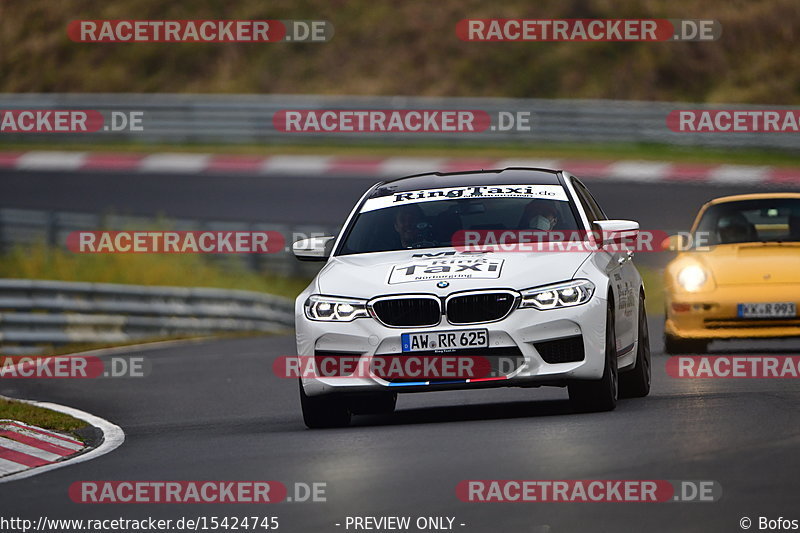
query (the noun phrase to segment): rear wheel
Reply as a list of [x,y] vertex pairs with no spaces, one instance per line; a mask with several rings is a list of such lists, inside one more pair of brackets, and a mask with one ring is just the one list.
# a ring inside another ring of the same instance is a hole
[[613,410],[616,406],[618,395],[618,378],[616,344],[613,309],[613,303],[610,302],[607,310],[605,342],[605,367],[602,377],[598,380],[577,380],[568,384],[568,389],[570,401],[575,409],[581,412],[596,412]]
[[309,429],[325,428],[344,427],[349,425],[351,418],[351,413],[343,398],[333,395],[324,395],[313,397],[306,396],[301,380],[298,380],[300,393],[301,404],[304,422]]
[[650,391],[651,379],[651,358],[649,340],[649,335],[644,298],[640,297],[639,306],[640,308],[639,315],[636,364],[634,369],[619,375],[620,387],[620,396],[628,398],[637,397],[643,397],[648,395]]
[[682,339],[665,333],[664,338],[664,352],[671,355],[690,354],[702,354],[707,353],[709,341],[701,339]]

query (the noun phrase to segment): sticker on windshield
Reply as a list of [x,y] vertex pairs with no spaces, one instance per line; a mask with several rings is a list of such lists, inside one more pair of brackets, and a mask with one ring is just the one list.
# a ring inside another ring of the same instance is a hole
[[542,199],[561,201],[568,201],[568,197],[562,186],[558,185],[507,185],[473,186],[433,189],[428,189],[396,193],[386,196],[368,199],[360,212],[367,212],[388,207],[399,206],[432,201],[468,198],[519,198]]
[[496,279],[500,276],[504,260],[500,259],[492,259],[484,257],[455,257],[443,259],[437,259],[430,261],[417,261],[396,265],[391,270],[388,283],[393,284],[420,281],[447,279]]

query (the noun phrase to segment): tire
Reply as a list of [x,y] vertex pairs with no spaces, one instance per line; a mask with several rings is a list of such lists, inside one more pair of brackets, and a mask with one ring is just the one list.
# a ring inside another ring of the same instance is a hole
[[623,373],[619,377],[620,397],[626,398],[643,397],[647,396],[650,392],[651,380],[651,357],[649,341],[649,335],[644,297],[640,297],[639,306],[640,306],[638,327],[636,363],[634,369]]
[[665,333],[664,338],[664,352],[671,355],[690,354],[702,354],[707,353],[709,341],[701,339],[682,339]]
[[342,397],[331,395],[324,395],[316,397],[310,397],[306,395],[301,381],[298,379],[303,418],[305,425],[311,429],[345,427],[349,425],[351,418],[351,412]]
[[365,393],[348,399],[347,404],[350,410],[354,414],[365,415],[390,414],[394,412],[397,399],[397,393]]
[[598,380],[576,380],[569,383],[568,388],[569,398],[573,408],[580,412],[598,412],[614,410],[616,406],[619,392],[615,331],[613,309],[613,302],[609,302],[606,317],[605,352],[605,367],[602,377]]

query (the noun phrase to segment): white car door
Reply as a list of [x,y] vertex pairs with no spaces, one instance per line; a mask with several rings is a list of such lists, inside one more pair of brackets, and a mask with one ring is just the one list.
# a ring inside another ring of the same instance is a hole
[[[615,323],[617,351],[621,354],[632,349],[637,333],[638,303],[638,289],[640,282],[640,277],[633,263],[633,252],[615,250],[609,251],[604,249],[597,251],[592,259],[599,268],[606,272],[609,278],[615,301]],[[590,223],[597,220],[607,220],[607,217],[591,194],[581,182],[573,177],[572,184],[578,198]]]

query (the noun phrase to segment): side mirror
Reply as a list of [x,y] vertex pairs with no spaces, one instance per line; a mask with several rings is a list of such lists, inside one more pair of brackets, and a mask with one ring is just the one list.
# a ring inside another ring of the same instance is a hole
[[336,238],[332,236],[325,236],[323,237],[314,237],[297,241],[292,246],[292,252],[298,260],[305,261],[326,261],[330,255]]
[[601,247],[617,243],[634,245],[639,231],[639,226],[638,222],[627,220],[599,220],[592,223],[596,231],[601,237]]
[[687,247],[687,241],[686,236],[681,234],[677,234],[668,237],[664,242],[663,248],[670,251],[684,251]]

